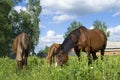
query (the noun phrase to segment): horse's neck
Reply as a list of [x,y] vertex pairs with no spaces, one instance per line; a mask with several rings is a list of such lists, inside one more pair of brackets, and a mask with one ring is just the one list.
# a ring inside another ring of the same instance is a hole
[[55,45],[52,45],[49,50],[48,54],[51,58],[53,56],[55,49]]
[[74,43],[70,43],[72,44],[67,44],[63,46],[63,50],[66,54],[67,53],[74,47]]

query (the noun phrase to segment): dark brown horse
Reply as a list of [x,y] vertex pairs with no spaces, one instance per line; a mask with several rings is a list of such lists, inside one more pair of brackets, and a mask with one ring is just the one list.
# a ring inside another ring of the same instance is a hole
[[23,65],[27,65],[27,58],[30,52],[30,48],[31,48],[29,37],[26,33],[23,32],[17,36],[14,40],[12,45],[13,51],[16,55],[16,60],[19,71],[20,70],[23,68]]
[[[82,48],[82,52],[83,51],[87,53],[88,60],[88,64],[92,63],[91,62],[91,57],[90,55],[92,54],[94,60],[96,60],[97,59],[96,52],[100,50],[101,52],[101,59],[103,59],[102,55],[103,57],[104,55],[104,51],[106,47],[107,42],[107,38],[105,34],[101,30],[95,29],[90,29],[92,30],[87,29],[83,26],[82,26],[77,29],[71,32],[66,38],[58,49],[57,49],[55,53],[57,57],[57,65],[60,66],[63,64],[62,61],[63,57],[62,59],[63,55],[68,55],[68,50],[69,51],[72,49],[70,48],[74,48],[75,52],[78,57],[79,58],[80,58],[80,54],[79,53]],[[65,54],[66,52],[67,54]]]
[[[56,51],[58,47],[60,47],[61,44],[53,43],[50,47],[48,53],[47,60],[48,66],[51,66],[52,62],[54,62],[55,51]],[[69,56],[64,56],[63,58],[65,59],[62,59],[66,61],[67,61],[68,57]],[[66,63],[64,61],[62,62]]]

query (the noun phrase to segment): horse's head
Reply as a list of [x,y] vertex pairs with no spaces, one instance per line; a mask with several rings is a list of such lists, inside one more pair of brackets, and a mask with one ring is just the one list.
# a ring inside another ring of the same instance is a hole
[[21,61],[17,61],[18,70],[24,69],[23,68],[23,62]]
[[60,47],[56,50],[55,55],[56,53],[56,65],[54,66],[61,66],[65,63],[66,63],[68,59],[68,55],[64,53],[61,47]]
[[65,39],[59,48],[58,47],[55,53],[56,55],[56,60],[57,64],[55,65],[60,66],[61,66],[65,63],[67,62],[68,58],[68,53],[71,49],[75,47],[77,42],[78,42],[80,34],[80,33],[79,29],[75,29],[77,30],[72,31]]

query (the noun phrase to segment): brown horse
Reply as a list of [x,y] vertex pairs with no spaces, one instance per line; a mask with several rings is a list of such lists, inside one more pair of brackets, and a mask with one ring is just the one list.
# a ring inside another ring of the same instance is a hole
[[31,48],[29,37],[26,33],[23,32],[17,36],[14,40],[12,45],[13,51],[16,55],[16,59],[17,65],[19,70],[23,69],[23,65],[27,65],[27,58],[30,52],[30,46]]
[[[61,58],[65,55],[68,55],[68,51],[70,51],[71,48],[74,48],[75,52],[79,59],[80,59],[80,55],[79,53],[82,48],[82,52],[83,51],[87,53],[88,60],[88,64],[92,63],[91,62],[91,53],[92,55],[94,60],[96,60],[97,59],[96,52],[100,50],[101,52],[101,59],[103,59],[102,55],[103,57],[104,55],[104,51],[106,47],[107,42],[107,38],[105,34],[101,30],[95,29],[90,29],[92,30],[87,29],[83,26],[82,26],[77,29],[71,32],[66,38],[61,45],[56,51],[55,53],[57,57],[57,65],[60,66],[63,64],[62,61],[63,58]],[[66,52],[67,54],[65,54]]]
[[[52,62],[54,62],[54,60],[55,52],[58,47],[60,47],[61,44],[53,43],[50,47],[48,53],[47,60],[48,66],[51,66]],[[68,58],[68,56],[64,56],[64,59],[66,62]],[[62,62],[66,63],[64,61]]]

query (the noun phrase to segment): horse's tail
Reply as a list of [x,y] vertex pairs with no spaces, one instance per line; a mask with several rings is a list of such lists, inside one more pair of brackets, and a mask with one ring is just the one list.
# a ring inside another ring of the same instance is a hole
[[16,54],[17,50],[17,39],[16,37],[13,41],[12,48],[14,53]]

